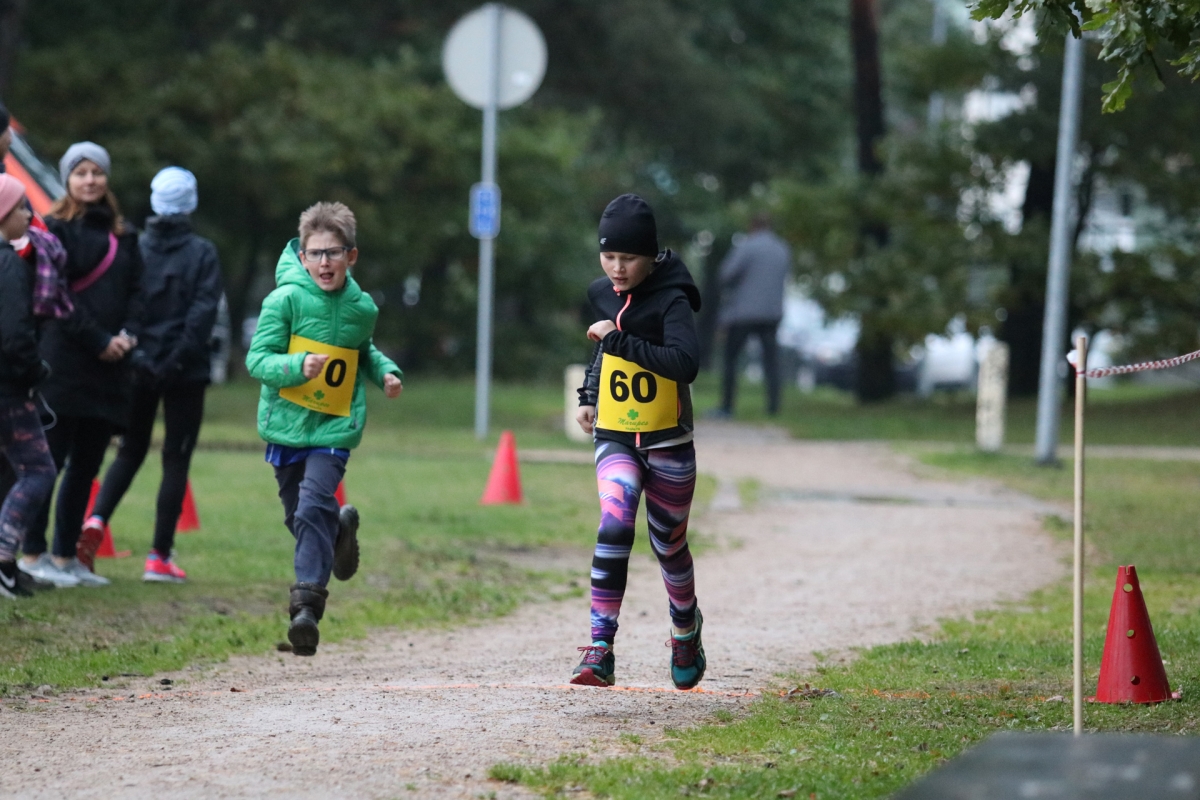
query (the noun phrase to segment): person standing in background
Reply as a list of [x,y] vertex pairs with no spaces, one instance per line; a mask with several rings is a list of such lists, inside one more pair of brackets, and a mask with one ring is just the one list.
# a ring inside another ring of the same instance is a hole
[[54,371],[42,387],[43,396],[57,418],[45,434],[56,466],[63,474],[56,501],[53,558],[46,558],[46,536],[49,514],[48,501],[26,536],[21,569],[37,578],[48,560],[53,568],[52,582],[62,571],[76,578],[82,586],[103,586],[110,582],[94,573],[93,560],[101,540],[79,541],[91,489],[112,436],[124,429],[128,421],[132,389],[128,355],[136,344],[142,314],[140,289],[143,267],[136,231],[126,224],[107,181],[111,166],[109,153],[97,143],[82,142],[71,145],[58,164],[67,193],[55,203],[45,222],[66,250],[66,274],[78,312],[69,318],[49,320],[43,331],[40,353]]
[[738,358],[748,339],[755,335],[761,344],[764,376],[767,386],[767,413],[774,417],[780,408],[781,380],[778,361],[777,330],[783,316],[784,283],[791,270],[791,248],[771,230],[771,217],[763,211],[753,217],[750,232],[730,250],[720,267],[721,304],[717,323],[726,331],[721,405],[714,416],[728,418],[733,415],[736,390]]
[[149,217],[139,243],[144,265],[142,293],[145,310],[138,346],[133,355],[134,386],[131,415],[116,458],[107,471],[92,514],[84,524],[81,541],[102,540],[105,523],[111,518],[148,454],[159,401],[163,406],[165,434],[162,452],[162,477],[157,500],[153,546],[146,559],[143,581],[183,583],[187,573],[171,559],[175,533],[186,491],[190,461],[200,431],[211,364],[209,344],[222,292],[220,265],[215,245],[193,232],[190,215],[198,205],[197,181],[191,171],[173,166],[161,170],[151,182],[151,206],[156,216]]

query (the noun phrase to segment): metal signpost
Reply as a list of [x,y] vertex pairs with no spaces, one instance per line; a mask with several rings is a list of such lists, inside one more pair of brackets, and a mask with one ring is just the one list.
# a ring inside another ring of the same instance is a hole
[[498,111],[520,105],[536,92],[544,76],[546,65],[546,45],[541,32],[529,17],[500,3],[488,3],[460,19],[447,37],[442,52],[443,68],[447,81],[459,98],[469,105],[483,110],[483,135],[480,182],[471,188],[469,214],[469,232],[479,240],[479,274],[477,324],[475,432],[480,440],[487,435],[492,364],[492,322],[494,271],[493,241],[500,229],[501,195],[496,180],[496,127]]
[[1063,362],[1068,294],[1068,282],[1073,245],[1070,229],[1074,210],[1074,163],[1077,147],[1081,104],[1084,43],[1068,32],[1066,39],[1057,149],[1049,258],[1037,411],[1035,456],[1039,464],[1055,464],[1057,457],[1062,378],[1059,371]]

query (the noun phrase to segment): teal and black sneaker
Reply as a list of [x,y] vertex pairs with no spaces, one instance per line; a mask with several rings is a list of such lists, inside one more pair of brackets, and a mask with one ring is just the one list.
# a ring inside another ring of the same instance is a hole
[[703,619],[699,609],[696,608],[695,625],[692,631],[683,635],[677,635],[673,632],[668,644],[672,649],[670,670],[672,682],[677,689],[686,690],[695,687],[704,676],[706,668],[706,660],[701,637]]
[[615,682],[615,657],[609,645],[602,641],[596,641],[590,646],[577,648],[584,653],[581,661],[574,671],[570,683],[576,685],[604,687],[612,686]]

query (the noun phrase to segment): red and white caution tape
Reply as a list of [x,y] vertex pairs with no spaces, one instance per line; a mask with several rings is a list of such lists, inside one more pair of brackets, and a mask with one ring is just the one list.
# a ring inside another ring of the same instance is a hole
[[[1163,360],[1145,362],[1137,364],[1098,368],[1087,370],[1084,376],[1088,378],[1101,378],[1110,376],[1173,368],[1200,358],[1200,350],[1191,353]],[[1073,349],[1067,357],[1069,362],[1075,367],[1078,375],[1077,354]]]

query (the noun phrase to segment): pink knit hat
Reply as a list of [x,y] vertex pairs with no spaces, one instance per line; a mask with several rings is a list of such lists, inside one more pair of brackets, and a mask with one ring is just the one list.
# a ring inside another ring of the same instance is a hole
[[0,174],[0,220],[4,219],[25,196],[25,188],[21,181],[7,174]]

